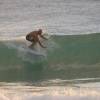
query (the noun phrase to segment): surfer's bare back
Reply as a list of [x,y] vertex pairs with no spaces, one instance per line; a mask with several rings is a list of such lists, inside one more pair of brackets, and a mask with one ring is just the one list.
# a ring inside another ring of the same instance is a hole
[[42,44],[39,39],[39,36],[44,39],[47,40],[47,38],[45,38],[42,34],[42,29],[40,29],[36,31],[33,31],[27,34],[26,36],[26,40],[30,41],[32,43],[31,46],[35,45],[36,43],[40,43],[38,44],[43,48],[47,48],[43,45]]

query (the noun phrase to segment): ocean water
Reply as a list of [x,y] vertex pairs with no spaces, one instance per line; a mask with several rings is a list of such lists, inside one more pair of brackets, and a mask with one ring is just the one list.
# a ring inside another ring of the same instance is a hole
[[[0,100],[100,100],[100,32],[100,16],[99,18],[100,12],[100,0],[0,0]],[[47,48],[45,49],[41,48],[38,44],[34,48],[29,48],[30,43],[24,39],[27,33],[37,29],[42,28],[44,33],[47,33],[48,40],[46,41],[41,40]]]

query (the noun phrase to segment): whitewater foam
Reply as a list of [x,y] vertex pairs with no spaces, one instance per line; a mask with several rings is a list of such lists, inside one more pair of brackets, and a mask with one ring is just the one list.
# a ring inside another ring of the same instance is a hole
[[42,87],[26,86],[21,86],[21,83],[20,85],[14,86],[4,86],[0,87],[0,99],[3,100],[35,100],[33,99],[41,100],[45,98],[45,99],[50,100],[51,100],[51,97],[54,100],[67,100],[65,99],[71,100],[75,99],[80,100],[84,100],[82,99],[88,100],[86,99],[93,100],[99,100],[100,96],[100,89],[96,89],[91,87],[92,88],[84,88],[80,87],[80,88],[68,86],[64,87],[66,86],[58,86]]

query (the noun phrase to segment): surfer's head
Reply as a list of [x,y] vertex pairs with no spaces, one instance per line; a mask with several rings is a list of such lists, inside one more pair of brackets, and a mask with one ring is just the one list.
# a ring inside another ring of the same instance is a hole
[[26,40],[29,40],[30,35],[28,35],[30,34],[26,35]]
[[33,41],[33,37],[29,34],[27,35],[26,36],[26,40],[27,40],[32,42]]
[[42,33],[42,29],[39,29],[38,32],[39,35],[43,34]]

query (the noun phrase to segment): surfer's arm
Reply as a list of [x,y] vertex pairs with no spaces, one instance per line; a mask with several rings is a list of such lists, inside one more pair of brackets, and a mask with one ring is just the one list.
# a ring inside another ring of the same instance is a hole
[[46,47],[42,45],[39,39],[38,40],[39,45],[43,48],[47,48]]
[[42,35],[40,35],[40,37],[46,40],[49,40],[47,38]]

